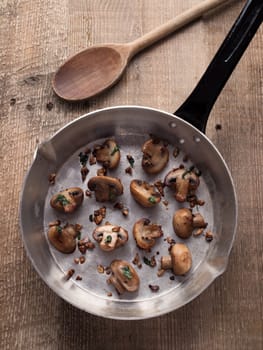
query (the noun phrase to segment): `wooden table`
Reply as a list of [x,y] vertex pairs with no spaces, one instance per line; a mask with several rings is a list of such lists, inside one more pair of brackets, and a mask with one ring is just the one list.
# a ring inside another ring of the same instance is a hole
[[49,137],[62,126],[82,114],[102,107],[126,104],[145,105],[172,112],[184,101],[203,72],[242,8],[244,1],[236,1],[196,22],[134,58],[119,84],[102,95],[87,102],[73,105],[59,100],[52,91],[51,80],[55,70],[69,56],[90,45],[106,42],[129,42],[201,0],[168,0],[102,1],[82,0],[75,1],[59,0],[2,0],[0,6],[1,108],[1,204],[3,212],[0,217],[1,287],[1,327],[0,348],[4,350],[11,349],[123,349],[218,349],[235,350],[262,349],[263,339],[262,311],[263,295],[262,287],[263,205],[263,183],[262,179],[263,157],[262,91],[263,69],[263,27],[259,30],[219,98],[212,112],[207,129],[207,135],[219,149],[231,170],[236,187],[239,207],[239,216],[236,240],[231,254],[227,271],[220,277],[201,295],[185,307],[164,316],[143,321],[120,321],[104,319],[80,311],[56,296],[44,283],[32,267],[24,249],[19,230],[18,206],[21,188],[25,174],[31,163],[36,146]]

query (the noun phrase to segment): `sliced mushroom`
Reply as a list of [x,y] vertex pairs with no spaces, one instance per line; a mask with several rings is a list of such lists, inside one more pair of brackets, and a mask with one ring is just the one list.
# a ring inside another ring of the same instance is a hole
[[151,224],[150,220],[145,218],[142,218],[135,223],[133,227],[133,235],[135,240],[138,247],[145,250],[150,251],[153,246],[155,245],[156,241],[156,239],[162,236],[163,232],[161,226],[156,224]]
[[76,246],[76,237],[77,237],[79,233],[78,229],[79,225],[75,225],[67,224],[63,229],[60,225],[51,226],[48,232],[48,238],[51,244],[58,250],[63,253],[71,253],[75,250]]
[[161,268],[165,270],[170,269],[172,269],[175,275],[184,275],[191,269],[192,263],[192,258],[191,253],[189,249],[185,244],[177,243],[173,245],[170,251],[170,255],[168,256],[163,256],[161,259]]
[[112,274],[108,280],[108,284],[109,283],[113,284],[119,294],[123,294],[125,291],[130,292],[134,292],[138,290],[140,284],[140,280],[138,275],[133,266],[126,261],[122,260],[113,260],[110,266]]
[[105,251],[112,251],[117,248],[124,245],[128,240],[128,232],[123,228],[119,226],[118,226],[110,224],[99,227],[97,227],[93,232],[93,238],[98,242],[101,249]]
[[103,167],[105,168],[112,169],[117,167],[120,161],[120,152],[119,147],[116,142],[112,139],[108,139],[101,145],[96,145],[94,149],[93,154],[96,158],[97,162],[102,163]]
[[167,146],[167,144],[163,141],[157,138],[151,138],[144,143],[142,147],[143,156],[142,161],[142,166],[145,172],[149,174],[156,174],[162,171],[168,162],[169,158],[169,152]]
[[58,193],[52,196],[50,203],[51,207],[61,212],[67,213],[71,213],[75,211],[82,203],[83,202],[84,194],[81,188],[77,187],[73,187],[61,191]]
[[190,237],[192,233],[195,228],[205,228],[207,225],[203,217],[200,213],[193,214],[191,209],[186,208],[182,208],[178,210],[174,213],[173,220],[173,224],[174,230],[177,235],[182,238],[186,238]]
[[134,199],[140,204],[144,207],[152,207],[159,203],[161,201],[161,197],[160,193],[156,191],[154,186],[147,183],[147,182],[136,179],[131,181],[130,186],[130,191]]
[[191,195],[195,193],[194,192],[198,187],[200,183],[199,177],[198,177],[194,171],[185,169],[186,168],[176,168],[169,172],[166,176],[164,181],[166,186],[171,187],[174,192],[175,199],[179,202],[184,202],[187,200],[187,196],[191,194]]
[[111,201],[115,201],[117,197],[123,193],[123,187],[120,180],[116,178],[107,176],[96,176],[91,178],[88,182],[88,187],[91,191],[95,191],[95,193],[96,201],[100,202]]

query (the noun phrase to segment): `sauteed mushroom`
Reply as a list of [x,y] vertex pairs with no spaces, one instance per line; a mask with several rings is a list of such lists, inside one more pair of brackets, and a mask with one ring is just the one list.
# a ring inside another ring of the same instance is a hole
[[88,182],[88,187],[91,191],[95,191],[95,196],[97,201],[100,202],[111,201],[115,201],[117,197],[123,193],[123,187],[120,180],[116,178],[107,176],[93,176]]
[[174,192],[175,199],[179,202],[184,202],[187,200],[187,196],[194,193],[194,192],[198,187],[200,182],[199,178],[195,172],[189,169],[190,170],[188,170],[184,168],[178,168],[171,170],[166,176],[164,181],[166,186],[171,187]]
[[191,210],[186,208],[182,208],[178,210],[174,213],[173,220],[173,224],[174,230],[177,235],[182,238],[187,238],[191,236],[192,232],[195,228],[205,228],[207,225],[203,217],[200,213],[193,214]]
[[145,181],[141,181],[141,180],[136,179],[131,181],[130,186],[130,191],[134,199],[140,204],[144,207],[152,207],[159,203],[161,201],[161,197],[160,193],[156,191],[154,186],[149,184]]
[[110,266],[112,273],[109,279],[108,278],[108,283],[109,283],[113,284],[119,294],[123,294],[125,291],[130,292],[134,292],[138,290],[140,284],[140,280],[138,275],[133,266],[126,261],[122,260],[113,260]]
[[58,225],[51,226],[48,232],[48,238],[51,244],[58,250],[63,253],[71,253],[75,250],[76,246],[76,237],[77,237],[79,233],[78,229],[78,225],[67,224],[64,228]]
[[185,244],[177,243],[172,246],[172,247],[170,251],[170,255],[168,256],[163,256],[161,259],[161,268],[165,270],[170,269],[172,269],[175,275],[183,275],[187,273],[191,268],[192,264],[192,258],[191,253],[189,249]]
[[94,149],[93,154],[96,158],[97,162],[102,163],[104,168],[107,168],[112,169],[117,167],[119,163],[120,159],[120,153],[119,148],[116,142],[112,139],[108,139],[101,145],[96,145]]
[[51,207],[61,212],[67,213],[71,213],[75,211],[82,203],[83,202],[84,194],[81,188],[77,187],[73,187],[64,190],[52,196],[50,203]]
[[135,223],[133,229],[133,235],[137,245],[140,248],[149,251],[155,245],[156,241],[156,239],[162,236],[163,232],[161,226],[156,224],[151,224],[150,220],[145,218],[142,218]]
[[169,159],[169,152],[167,146],[167,144],[163,141],[157,138],[151,138],[144,143],[142,147],[143,156],[142,161],[142,166],[146,173],[151,174],[156,174],[163,170],[167,163]]
[[111,224],[110,224],[99,227],[97,227],[93,232],[93,237],[99,244],[101,249],[105,251],[112,251],[117,248],[124,245],[128,240],[128,232],[123,228],[119,226],[115,226]]

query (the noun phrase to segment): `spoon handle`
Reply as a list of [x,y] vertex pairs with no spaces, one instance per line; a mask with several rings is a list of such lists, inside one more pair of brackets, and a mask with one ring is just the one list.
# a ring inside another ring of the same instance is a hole
[[205,132],[207,121],[211,110],[220,93],[239,61],[253,37],[262,23],[263,19],[263,0],[248,0],[246,4],[221,45],[207,69],[190,95],[182,105],[177,110],[174,114],[189,122],[203,132]]
[[130,43],[128,45],[130,49],[130,58],[142,50],[179,29],[197,19],[207,12],[221,5],[230,0],[205,0],[175,17],[175,18],[169,21]]

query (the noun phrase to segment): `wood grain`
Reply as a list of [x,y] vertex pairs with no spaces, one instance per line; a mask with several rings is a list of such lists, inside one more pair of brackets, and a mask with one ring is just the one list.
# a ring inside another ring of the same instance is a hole
[[262,266],[263,188],[262,174],[263,162],[263,137],[262,106],[263,56],[262,52],[263,34],[262,27],[257,33],[214,107],[208,125],[207,134],[219,149],[230,168],[236,187],[239,206],[239,217],[237,235],[227,271],[193,302],[176,311],[158,318],[142,321],[126,322],[103,319],[80,311],[57,297],[39,278],[26,255],[20,236],[18,211],[21,188],[25,174],[31,163],[34,151],[38,143],[46,139],[62,126],[83,113],[107,106],[126,104],[146,105],[173,112],[188,95],[196,83],[243,6],[244,1],[236,1],[209,15],[134,58],[121,81],[108,92],[85,103],[73,105],[62,102],[52,92],[51,79],[55,70],[66,58],[89,45],[107,42],[128,42],[168,20],[200,0],[139,1],[107,0],[96,1],[88,0],[69,1],[65,0],[2,0],[0,6],[0,70],[1,199],[2,207],[0,241],[1,270],[0,281],[0,348],[5,350],[14,349],[112,349],[150,349],[171,350],[175,349],[260,350],[263,344],[263,313]]

